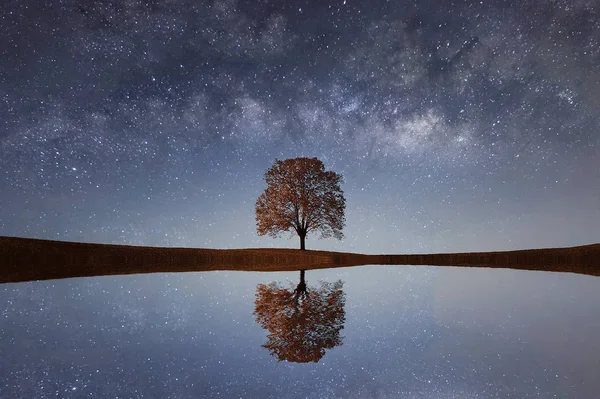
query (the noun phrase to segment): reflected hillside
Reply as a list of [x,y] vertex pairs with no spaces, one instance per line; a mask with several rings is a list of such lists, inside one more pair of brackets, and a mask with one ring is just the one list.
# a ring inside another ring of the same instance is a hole
[[503,268],[577,273],[600,276],[600,244],[568,248],[523,250],[519,251],[475,253],[401,255],[368,255],[321,251],[306,251],[291,249],[247,249],[225,250],[189,248],[169,248],[79,243],[7,237],[0,237],[0,283],[80,277],[166,272],[193,272],[217,270],[264,271],[294,271],[374,264],[383,265],[426,265]]
[[261,345],[279,360],[301,363],[317,362],[325,355],[325,349],[331,349],[342,344],[342,338],[339,332],[344,328],[345,316],[345,299],[342,280],[331,283],[320,281],[318,287],[308,287],[305,281],[305,270],[300,270],[300,281],[296,287],[284,288],[279,283],[259,284],[257,288],[254,314],[258,323],[269,332],[266,343]]

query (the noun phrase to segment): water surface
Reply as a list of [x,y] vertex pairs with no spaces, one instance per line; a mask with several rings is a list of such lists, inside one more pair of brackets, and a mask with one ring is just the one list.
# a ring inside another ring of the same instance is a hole
[[318,362],[300,363],[279,360],[263,347],[269,333],[256,321],[254,316],[257,286],[275,281],[292,290],[299,281],[299,272],[217,272],[158,274],[81,278],[0,285],[0,398],[84,398],[88,397],[161,398],[237,397],[308,398],[462,398],[597,397],[600,393],[600,340],[600,278],[564,273],[462,268],[391,266],[366,266],[349,268],[306,271],[307,288],[343,281],[345,322],[340,332],[341,344],[327,349]]

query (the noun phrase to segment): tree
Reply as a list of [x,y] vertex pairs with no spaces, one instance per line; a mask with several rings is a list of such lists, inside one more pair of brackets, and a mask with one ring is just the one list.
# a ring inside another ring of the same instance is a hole
[[266,343],[261,346],[268,349],[271,355],[276,356],[279,361],[285,360],[291,362],[317,362],[325,355],[325,349],[331,349],[342,344],[342,338],[339,332],[344,328],[345,316],[345,295],[342,289],[344,284],[340,279],[334,283],[320,282],[320,287],[316,289],[308,289],[304,279],[304,270],[301,270],[301,281],[295,289],[282,288],[278,283],[274,282],[267,285],[259,284],[257,289],[254,314],[258,323],[269,332]]
[[274,164],[264,175],[267,187],[257,200],[255,205],[257,229],[259,235],[269,235],[276,238],[285,231],[296,232],[300,238],[300,249],[304,251],[306,235],[310,232],[320,232],[320,238],[328,238],[332,236],[338,239],[343,239],[342,229],[345,225],[345,199],[340,185],[343,181],[343,176],[332,171],[326,171],[322,162],[316,158],[296,158],[284,160],[275,160]]

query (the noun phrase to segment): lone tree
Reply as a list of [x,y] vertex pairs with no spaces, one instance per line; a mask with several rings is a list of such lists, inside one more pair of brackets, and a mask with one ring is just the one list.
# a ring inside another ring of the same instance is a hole
[[325,354],[325,350],[342,345],[343,338],[340,334],[345,322],[345,295],[343,291],[343,282],[339,280],[333,283],[321,282],[318,288],[308,288],[304,278],[305,271],[301,269],[301,281],[294,290],[293,285],[287,289],[275,282],[268,284],[259,284],[257,288],[254,314],[257,322],[269,332],[266,343],[261,345],[280,361],[284,360],[297,363],[318,362]]
[[256,213],[257,231],[259,235],[269,235],[275,238],[284,232],[294,230],[300,238],[300,249],[305,251],[305,237],[310,232],[320,232],[320,238],[328,238],[332,236],[338,239],[343,239],[342,229],[345,225],[345,199],[340,185],[343,181],[343,176],[332,171],[326,171],[322,162],[316,158],[293,158],[295,159],[275,160],[273,165],[264,175],[267,187],[257,200],[255,206]]

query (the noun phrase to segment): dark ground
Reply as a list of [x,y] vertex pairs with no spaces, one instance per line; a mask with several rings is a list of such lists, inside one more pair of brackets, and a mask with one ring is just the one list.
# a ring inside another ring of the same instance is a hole
[[217,270],[263,271],[289,271],[363,265],[426,265],[504,268],[577,273],[600,276],[600,244],[596,244],[567,248],[554,248],[499,252],[409,255],[375,255],[291,249],[240,249],[230,250],[183,248],[140,247],[132,246],[65,242],[0,236],[0,283],[77,277],[162,272],[191,272]]

